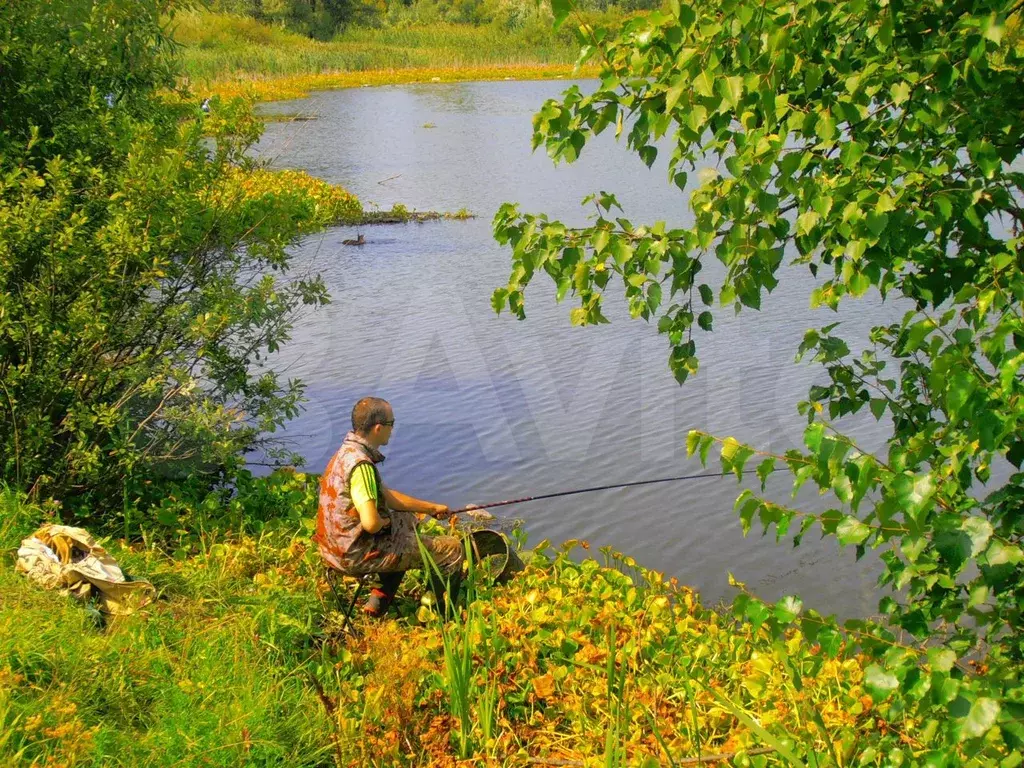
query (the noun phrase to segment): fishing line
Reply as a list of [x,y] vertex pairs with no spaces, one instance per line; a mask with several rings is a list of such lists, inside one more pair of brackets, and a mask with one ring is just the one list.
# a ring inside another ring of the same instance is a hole
[[[734,474],[731,472],[722,472],[718,473],[704,473],[630,482],[605,485],[538,495],[474,505],[459,509],[451,510],[449,514],[455,514],[466,513],[472,515],[475,511],[528,502],[562,497],[605,490],[625,488],[680,481],[709,478],[719,478]],[[774,473],[782,468],[773,468]]]

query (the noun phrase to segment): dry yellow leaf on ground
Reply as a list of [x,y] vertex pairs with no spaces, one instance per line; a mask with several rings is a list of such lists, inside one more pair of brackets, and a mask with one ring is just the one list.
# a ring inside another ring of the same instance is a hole
[[555,682],[553,677],[550,673],[541,676],[535,677],[532,682],[535,694],[540,698],[545,699],[549,698],[554,694]]

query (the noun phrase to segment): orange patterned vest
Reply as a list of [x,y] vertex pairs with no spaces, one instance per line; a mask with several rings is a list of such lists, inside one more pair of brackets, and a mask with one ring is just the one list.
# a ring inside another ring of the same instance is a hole
[[[370,463],[376,476],[378,488],[384,489],[379,472],[375,465],[384,460],[384,456],[355,432],[349,432],[338,450],[330,460],[321,478],[316,530],[312,540],[317,543],[322,557],[329,566],[343,571],[343,557],[363,532],[358,513],[353,504],[349,492],[349,480],[355,468],[361,464]],[[388,514],[382,492],[377,511],[382,515]]]

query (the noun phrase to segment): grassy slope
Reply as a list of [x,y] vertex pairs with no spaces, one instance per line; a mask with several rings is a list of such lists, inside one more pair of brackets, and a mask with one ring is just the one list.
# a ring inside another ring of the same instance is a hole
[[247,94],[259,99],[288,98],[316,89],[415,81],[563,77],[572,73],[576,52],[575,47],[552,35],[530,32],[510,32],[492,27],[440,24],[404,29],[352,29],[333,42],[320,42],[243,17],[216,13],[178,13],[170,23],[174,38],[182,45],[179,52],[185,72],[201,93],[228,96]]
[[[674,757],[763,745],[710,691],[729,696],[773,730],[783,727],[814,741],[808,708],[817,708],[840,749],[871,741],[874,722],[860,684],[861,670],[856,660],[829,660],[805,677],[803,694],[787,683],[781,654],[757,634],[699,606],[692,593],[607,552],[605,566],[590,558],[574,562],[564,550],[541,549],[525,572],[506,588],[484,588],[465,619],[442,627],[436,619],[420,627],[412,579],[393,619],[362,627],[366,636],[354,641],[343,636],[315,554],[298,530],[311,509],[293,510],[292,524],[258,538],[205,536],[190,539],[174,559],[154,547],[110,543],[111,551],[129,571],[153,581],[162,597],[139,614],[97,629],[82,606],[34,586],[12,571],[11,547],[40,521],[37,511],[0,495],[0,670],[0,762],[72,765],[455,765],[458,756],[471,754],[490,765],[523,765],[525,755],[545,755],[604,764],[608,745],[623,749],[630,765],[669,749]],[[798,634],[787,645],[794,659],[806,652]],[[752,758],[756,764],[782,764],[772,755]],[[625,671],[620,694],[609,681]],[[468,683],[456,684],[460,662]]]

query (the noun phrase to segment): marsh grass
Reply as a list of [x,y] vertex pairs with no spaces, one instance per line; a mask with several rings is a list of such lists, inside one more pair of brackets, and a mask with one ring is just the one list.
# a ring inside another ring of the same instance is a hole
[[[572,76],[578,50],[567,32],[559,35],[532,27],[512,31],[494,26],[477,26],[440,23],[411,27],[351,28],[333,41],[322,42],[247,18],[230,14],[203,12],[180,12],[169,22],[186,79],[198,94],[248,98],[260,101],[300,98],[313,90],[418,82],[446,82],[472,80],[541,79]],[[576,74],[594,74],[589,69]]]
[[210,80],[245,74],[271,76],[388,69],[477,67],[482,65],[571,64],[578,50],[568,38],[533,31],[511,31],[492,26],[474,26],[442,23],[406,28],[351,28],[333,41],[322,42],[244,17],[221,13],[188,12],[177,14],[171,23],[172,36],[180,45],[179,54],[185,73],[195,80]]
[[593,67],[577,69],[570,64],[525,64],[476,65],[443,68],[434,66],[419,68],[324,72],[319,73],[271,76],[248,74],[244,73],[210,81],[196,81],[191,85],[198,96],[218,96],[224,99],[242,98],[251,101],[273,101],[299,99],[314,91],[347,88],[410,84],[478,81],[545,80],[595,76],[597,70]]

